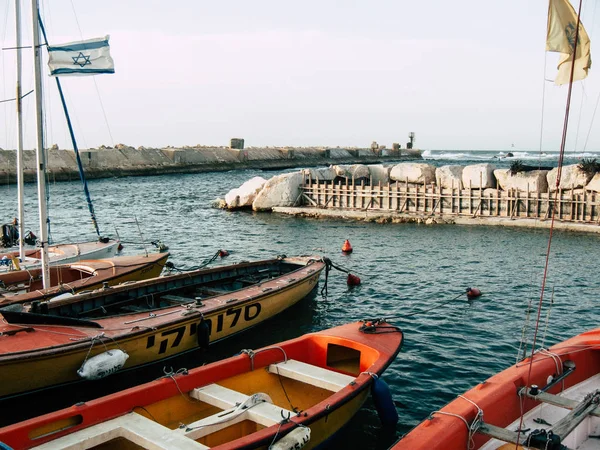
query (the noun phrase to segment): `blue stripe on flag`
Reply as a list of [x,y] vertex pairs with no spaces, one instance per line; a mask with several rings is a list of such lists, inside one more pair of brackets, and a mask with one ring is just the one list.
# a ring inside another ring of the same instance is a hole
[[109,46],[108,40],[101,40],[103,41],[92,42],[88,43],[74,44],[67,46],[53,46],[55,47],[48,46],[48,52],[57,51],[79,51],[96,49]]
[[79,68],[75,69],[67,68],[59,68],[51,71],[50,75],[73,74],[71,73],[80,74],[111,74],[115,73],[114,69],[85,69]]

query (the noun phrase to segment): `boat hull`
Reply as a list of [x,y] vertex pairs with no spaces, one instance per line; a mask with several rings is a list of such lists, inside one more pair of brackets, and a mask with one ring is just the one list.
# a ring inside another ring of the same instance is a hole
[[[121,349],[129,355],[124,369],[131,369],[172,357],[202,347],[206,338],[212,343],[246,330],[275,316],[307,296],[317,285],[324,263],[318,261],[291,274],[292,283],[277,287],[281,280],[275,280],[242,292],[238,291],[222,299],[216,298],[198,307],[176,306],[149,313],[140,313],[97,320],[102,328],[91,328],[38,325],[28,326],[24,324],[13,328],[18,334],[4,337],[0,354],[0,371],[3,382],[0,386],[0,399],[23,393],[80,380],[76,372],[86,359],[110,349]],[[19,351],[27,348],[26,340],[31,341],[28,351]],[[2,328],[3,333],[10,332],[10,326]],[[162,277],[164,283],[168,277]]]

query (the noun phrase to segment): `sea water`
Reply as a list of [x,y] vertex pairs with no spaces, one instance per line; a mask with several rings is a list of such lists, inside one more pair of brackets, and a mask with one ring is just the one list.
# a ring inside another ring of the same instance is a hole
[[[356,320],[384,317],[402,328],[406,339],[401,353],[384,374],[398,408],[401,422],[392,430],[381,430],[373,403],[369,401],[342,432],[333,447],[384,449],[434,411],[471,387],[514,363],[519,353],[521,337],[529,306],[538,307],[549,230],[484,226],[381,224],[345,220],[300,218],[277,214],[215,209],[212,202],[256,175],[269,179],[280,172],[254,170],[196,174],[90,180],[90,188],[102,234],[121,237],[128,255],[152,249],[150,241],[160,240],[170,247],[172,263],[181,268],[197,266],[223,248],[231,253],[218,265],[285,255],[313,254],[324,255],[361,278],[362,285],[348,289],[344,272],[331,272],[326,298],[317,293],[266,324],[211,347],[209,354],[171,361],[165,370],[174,370],[233,355],[243,348],[256,348]],[[600,234],[554,232],[547,285],[538,341],[547,346],[597,326],[597,307],[600,284],[596,266],[600,258]],[[49,184],[51,232],[55,242],[94,240],[94,233],[79,182]],[[505,158],[506,152],[428,152],[423,156],[434,165],[488,162],[507,168],[513,158]],[[0,221],[7,222],[16,215],[16,186],[0,186]],[[26,185],[26,229],[38,230],[35,185]],[[147,369],[121,381],[123,386],[163,376],[163,366]],[[556,154],[543,161],[513,152],[525,164],[556,165]],[[467,287],[478,287],[484,295],[469,302],[464,294]],[[343,255],[340,248],[347,238],[355,250],[349,255]],[[102,389],[79,393],[82,400],[105,393]],[[590,154],[570,157],[566,163],[575,163]],[[532,324],[525,330],[529,341],[533,331]]]

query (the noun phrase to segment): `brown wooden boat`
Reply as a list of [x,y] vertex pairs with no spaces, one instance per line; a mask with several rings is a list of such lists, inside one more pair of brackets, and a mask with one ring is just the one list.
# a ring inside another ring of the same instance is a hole
[[0,324],[0,399],[49,387],[83,380],[78,371],[87,360],[110,349],[120,349],[128,355],[123,370],[138,367],[206,346],[211,343],[245,330],[267,320],[306,297],[317,285],[321,271],[327,266],[321,257],[300,257],[296,258],[282,258],[230,265],[160,277],[138,282],[106,288],[57,300],[33,303],[19,310],[19,304],[0,309],[5,322]]
[[50,282],[52,287],[48,289],[43,289],[42,272],[41,268],[29,270],[12,271],[0,274],[0,306],[11,304],[45,300],[67,293],[73,294],[85,290],[92,290],[106,285],[110,286],[130,281],[141,280],[158,276],[162,271],[169,255],[168,253],[151,253],[146,255],[128,256],[122,256],[105,259],[80,261],[76,263],[60,265],[50,267]]

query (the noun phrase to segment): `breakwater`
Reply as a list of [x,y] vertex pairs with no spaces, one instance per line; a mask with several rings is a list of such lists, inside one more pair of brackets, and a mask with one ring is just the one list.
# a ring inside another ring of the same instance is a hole
[[257,211],[271,210],[291,214],[318,217],[340,217],[382,222],[449,223],[481,223],[511,226],[549,226],[552,216],[561,225],[556,228],[574,230],[600,232],[600,174],[589,173],[575,165],[563,167],[560,183],[556,184],[558,169],[536,170],[513,173],[508,169],[496,169],[491,163],[462,166],[452,165],[437,167],[422,163],[401,163],[393,166],[335,166],[325,169],[308,169],[276,176],[269,180],[256,178],[233,190],[225,196],[224,207],[231,209],[250,206]]
[[[347,163],[359,163],[366,164],[384,161],[421,158],[421,151],[416,149],[355,148],[303,147],[252,147],[241,149],[227,147],[209,147],[203,146],[175,148],[135,148],[120,144],[113,147],[102,147],[98,149],[79,150],[81,161],[88,179],[107,178],[129,176],[140,176],[237,170],[244,169],[278,169]],[[79,179],[79,174],[74,151],[52,148],[47,151],[47,171],[50,181],[69,181]],[[0,184],[16,183],[16,150],[0,150]],[[34,182],[36,178],[36,156],[34,150],[24,150],[24,177],[26,182]]]

